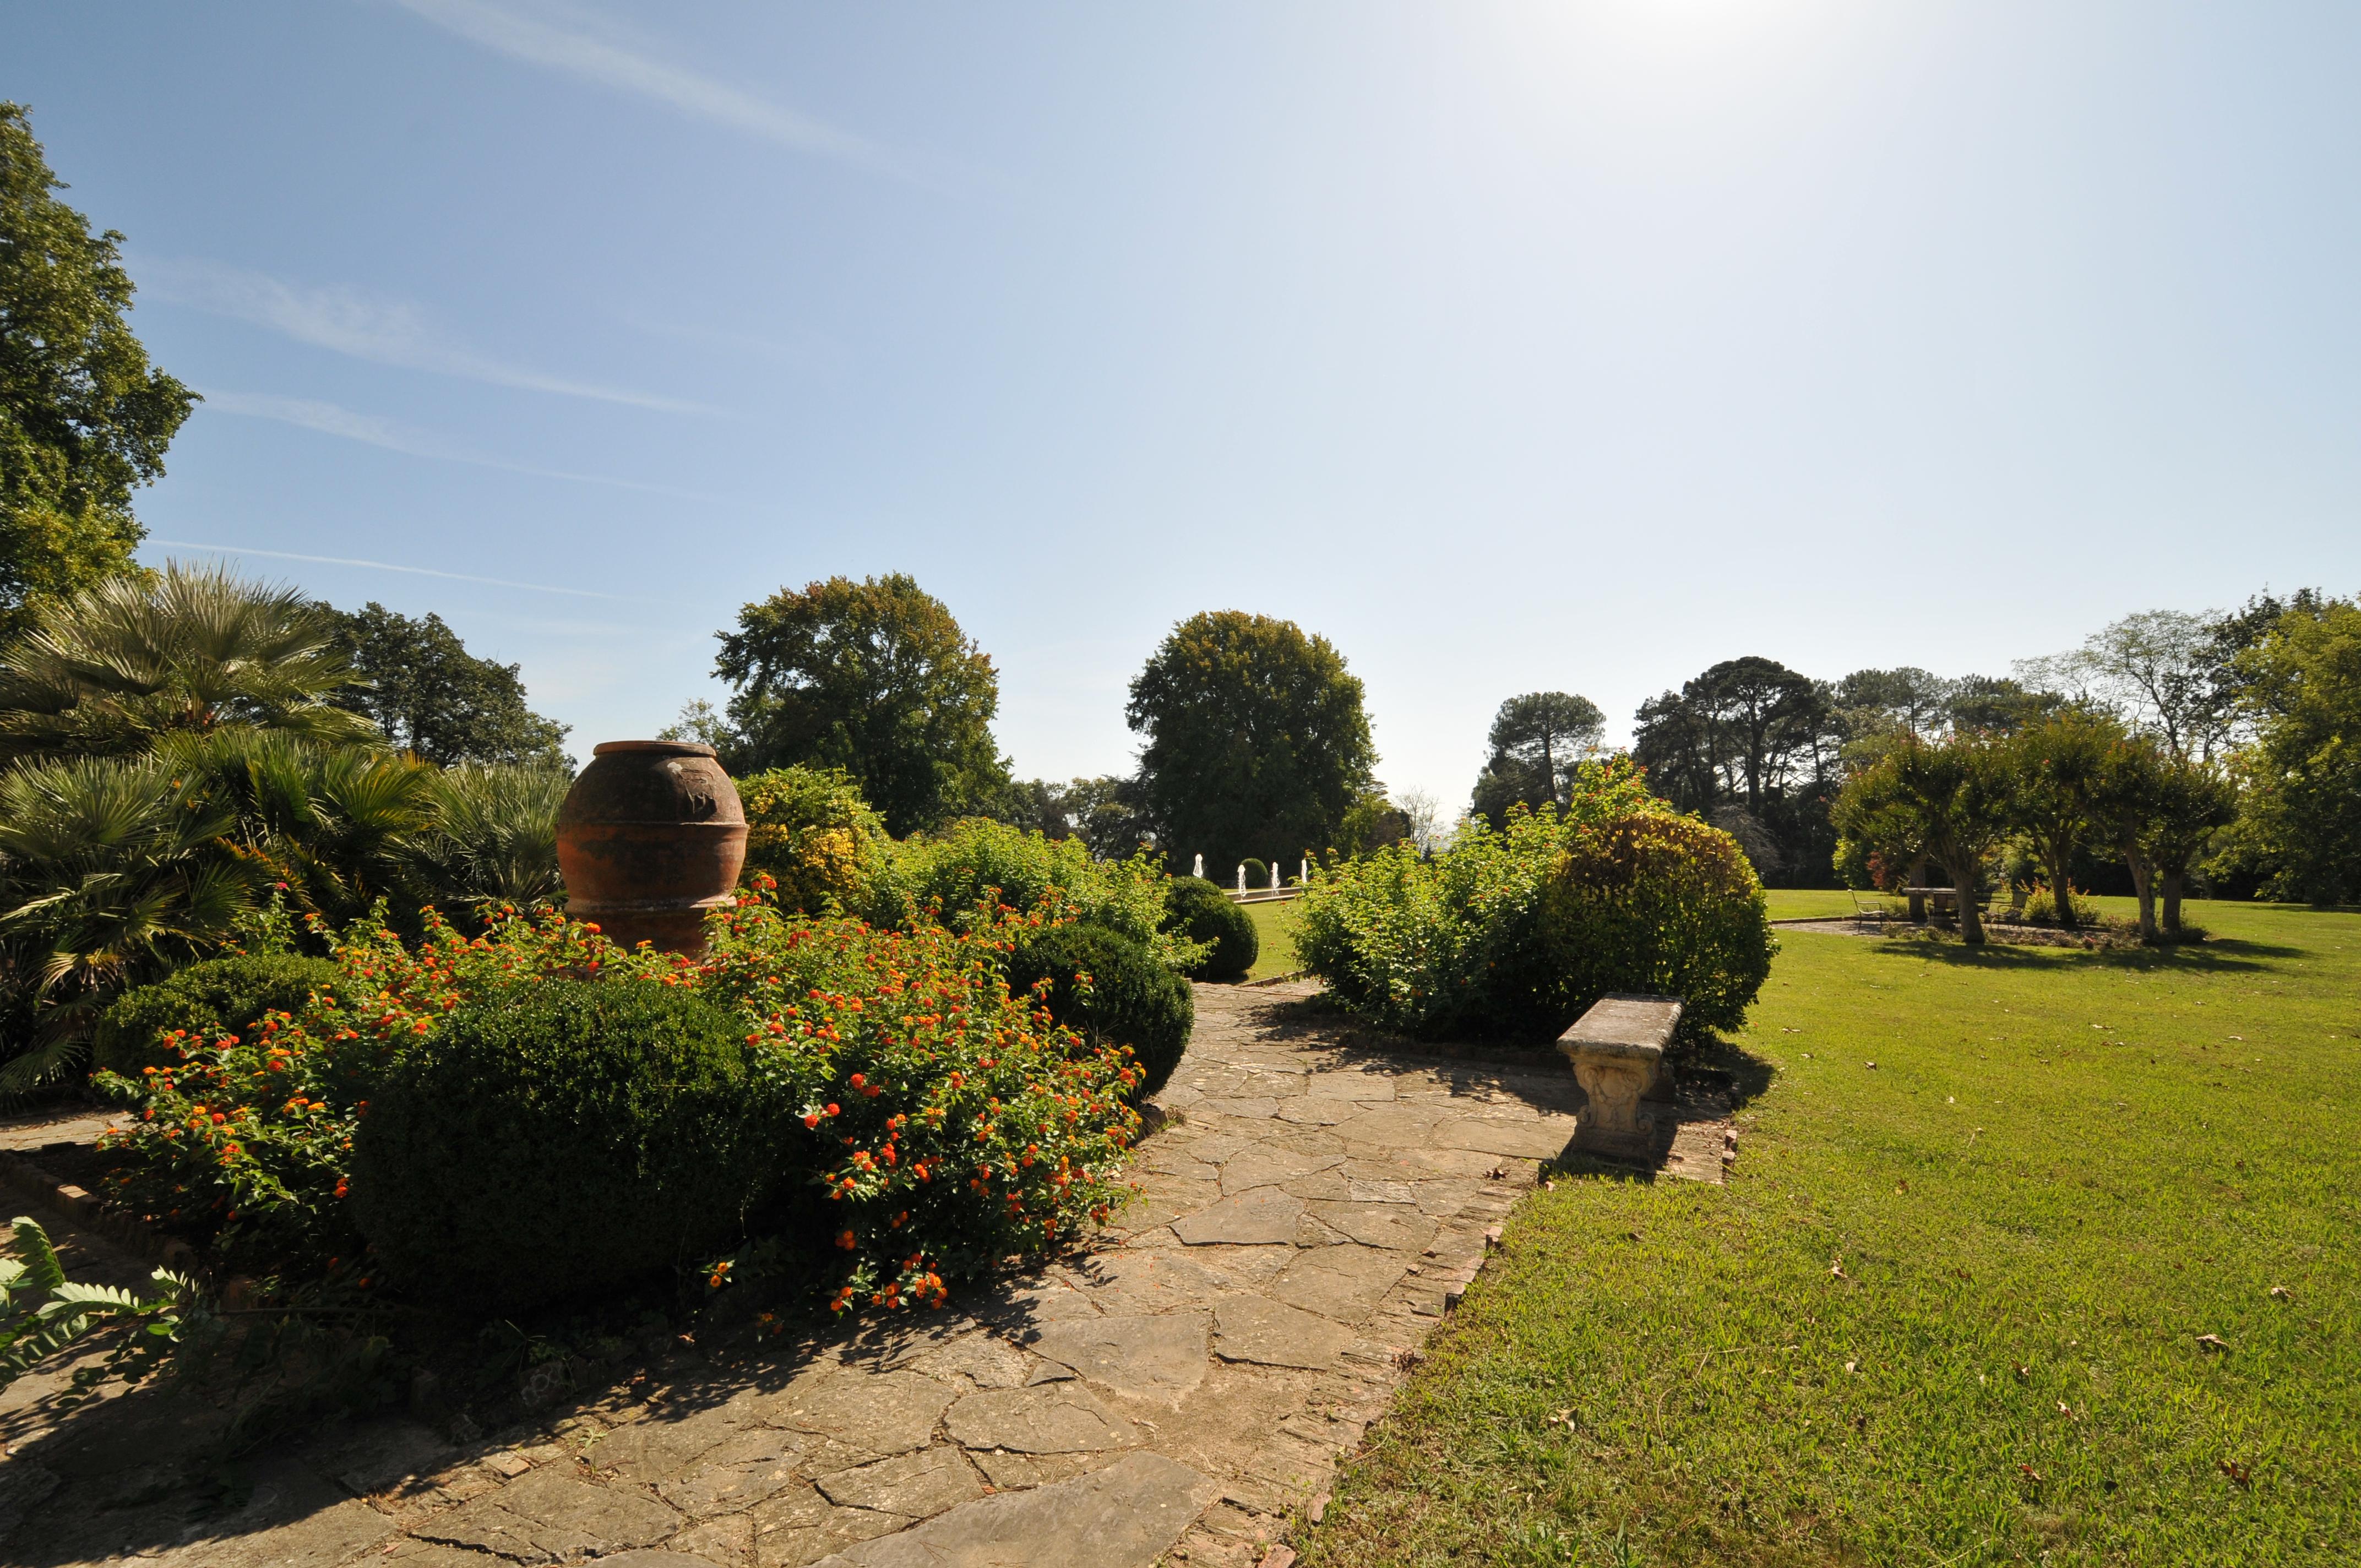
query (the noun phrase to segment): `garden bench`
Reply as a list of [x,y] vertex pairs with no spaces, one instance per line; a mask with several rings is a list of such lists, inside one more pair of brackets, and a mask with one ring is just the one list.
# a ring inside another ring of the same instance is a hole
[[1559,1037],[1556,1047],[1567,1058],[1588,1101],[1577,1118],[1575,1148],[1620,1159],[1652,1159],[1656,1153],[1656,1121],[1642,1102],[1671,1100],[1671,1079],[1665,1058],[1685,1005],[1679,998],[1638,994],[1611,994],[1601,998]]
[[[1931,907],[1931,912],[1937,918],[1956,917],[1958,896],[1956,889],[1949,886],[1913,886],[1903,888],[1902,893],[1911,900],[1915,910],[1918,905],[1918,901],[1925,900]],[[1988,911],[1991,900],[1988,896],[1980,895],[1975,902],[1980,912]]]

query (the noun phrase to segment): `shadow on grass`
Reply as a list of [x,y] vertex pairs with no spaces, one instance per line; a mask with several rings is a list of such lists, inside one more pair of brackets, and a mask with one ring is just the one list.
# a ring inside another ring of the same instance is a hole
[[2162,948],[2107,948],[2086,949],[2053,944],[2033,945],[1990,943],[1976,948],[1953,939],[1920,936],[1909,939],[1881,942],[1872,949],[1882,957],[1911,957],[1953,966],[2023,971],[2059,962],[2087,962],[2146,971],[2169,970],[2200,973],[2249,971],[2271,969],[2274,960],[2303,957],[2303,949],[2286,946],[2224,938]]

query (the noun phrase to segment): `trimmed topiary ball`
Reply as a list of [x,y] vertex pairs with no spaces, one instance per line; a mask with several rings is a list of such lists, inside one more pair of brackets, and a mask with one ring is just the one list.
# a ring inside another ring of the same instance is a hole
[[1776,948],[1761,884],[1741,849],[1730,835],[1690,817],[1649,812],[1620,817],[1574,831],[1547,881],[1543,909],[1542,933],[1563,990],[1564,1015],[1569,1021],[1605,993],[1633,992],[1676,996],[1685,1000],[1684,1024],[1708,1029],[1737,1029],[1766,978]]
[[1009,990],[1020,998],[1038,981],[1049,981],[1044,999],[1054,1021],[1078,1031],[1093,1042],[1130,1047],[1145,1077],[1131,1097],[1141,1100],[1162,1087],[1178,1063],[1193,1025],[1193,1001],[1186,981],[1157,961],[1144,944],[1114,931],[1084,923],[1041,927],[1023,939],[1005,962]]
[[144,1067],[168,1065],[172,1058],[159,1042],[163,1035],[181,1029],[205,1045],[230,1034],[242,1037],[267,1012],[299,1012],[314,988],[332,992],[344,972],[331,960],[286,954],[230,956],[192,964],[157,982],[127,992],[103,1013],[93,1040],[93,1067],[137,1078]]
[[1217,981],[1241,979],[1250,971],[1258,956],[1258,932],[1246,910],[1209,879],[1177,876],[1170,883],[1163,928],[1195,941],[1215,943],[1214,948],[1191,973],[1192,978]]
[[394,1060],[362,1116],[353,1155],[351,1198],[357,1225],[395,1280],[488,1309],[512,1310],[606,1287],[711,1255],[739,1234],[742,1216],[766,1191],[770,1167],[748,1099],[744,1027],[731,1011],[686,991],[648,981],[549,981],[493,991],[456,1012],[440,1029]]

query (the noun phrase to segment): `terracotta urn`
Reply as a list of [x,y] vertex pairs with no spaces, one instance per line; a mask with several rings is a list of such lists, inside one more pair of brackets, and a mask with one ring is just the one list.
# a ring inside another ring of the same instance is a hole
[[597,924],[610,939],[627,948],[646,940],[661,950],[695,954],[704,949],[702,925],[708,912],[730,905],[746,852],[747,828],[739,795],[710,746],[685,741],[619,740],[597,744],[591,763],[576,780],[558,814],[557,855],[568,894],[567,916]]

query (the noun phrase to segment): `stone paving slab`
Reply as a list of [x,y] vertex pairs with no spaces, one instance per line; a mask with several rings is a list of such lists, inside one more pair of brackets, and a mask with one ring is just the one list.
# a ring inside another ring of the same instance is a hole
[[[895,1322],[771,1366],[724,1368],[684,1359],[640,1386],[598,1394],[497,1437],[459,1445],[416,1421],[389,1419],[319,1438],[264,1462],[252,1496],[230,1511],[192,1509],[183,1460],[209,1440],[203,1416],[134,1395],[62,1417],[44,1413],[65,1372],[21,1381],[0,1404],[0,1562],[48,1568],[141,1560],[182,1568],[500,1567],[593,1562],[617,1568],[1144,1568],[1185,1550],[1189,1568],[1255,1564],[1386,1408],[1406,1361],[1483,1262],[1487,1234],[1572,1137],[1581,1092],[1554,1056],[1509,1065],[1352,1049],[1288,1007],[1312,987],[1199,987],[1197,1028],[1132,1168],[1144,1191],[1091,1246],[945,1314]],[[1724,1124],[1687,1107],[1664,1173],[1720,1179]]]

